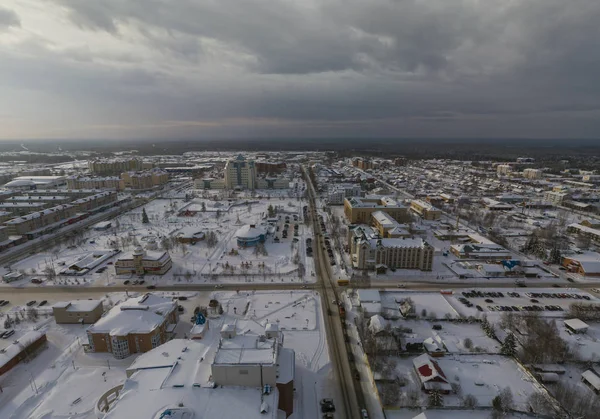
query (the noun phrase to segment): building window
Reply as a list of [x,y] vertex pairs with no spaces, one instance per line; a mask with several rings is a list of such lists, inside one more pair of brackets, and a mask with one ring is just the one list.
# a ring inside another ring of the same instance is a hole
[[151,347],[154,348],[155,348],[160,345],[160,333],[157,333],[151,337]]
[[112,352],[115,357],[119,359],[125,358],[125,357],[129,356],[129,352],[128,339],[117,339],[113,337],[112,340]]
[[242,375],[248,375],[249,373],[249,371],[247,370],[239,370],[239,374]]

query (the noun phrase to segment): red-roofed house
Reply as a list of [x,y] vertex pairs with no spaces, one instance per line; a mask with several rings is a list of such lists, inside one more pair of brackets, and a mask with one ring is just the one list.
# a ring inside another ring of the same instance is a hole
[[421,386],[422,390],[429,392],[436,390],[444,394],[448,394],[453,390],[445,375],[438,363],[427,354],[423,354],[413,359],[413,364],[418,377],[421,382]]

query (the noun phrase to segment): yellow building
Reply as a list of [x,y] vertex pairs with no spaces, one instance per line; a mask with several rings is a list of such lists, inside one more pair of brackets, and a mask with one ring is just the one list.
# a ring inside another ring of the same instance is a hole
[[371,219],[371,214],[377,211],[381,211],[388,214],[395,220],[401,222],[405,220],[407,216],[407,208],[392,198],[379,196],[368,196],[364,198],[356,197],[346,198],[344,201],[344,213],[349,222],[353,224],[360,223],[369,223]]
[[429,203],[422,200],[412,200],[410,209],[417,214],[425,220],[440,220],[442,212],[440,210]]

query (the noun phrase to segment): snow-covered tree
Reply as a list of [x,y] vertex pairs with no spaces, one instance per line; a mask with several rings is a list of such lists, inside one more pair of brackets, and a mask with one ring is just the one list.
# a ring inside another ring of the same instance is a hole
[[501,346],[500,350],[503,355],[510,356],[515,356],[516,350],[516,340],[514,335],[511,331],[506,337],[504,341]]
[[428,399],[428,403],[429,407],[440,407],[444,404],[442,395],[441,394],[438,390],[433,390],[429,395]]

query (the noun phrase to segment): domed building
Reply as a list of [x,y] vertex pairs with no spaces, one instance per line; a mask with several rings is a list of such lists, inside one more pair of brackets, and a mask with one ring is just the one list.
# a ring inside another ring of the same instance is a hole
[[265,227],[261,226],[251,225],[245,225],[236,232],[235,236],[237,240],[238,247],[251,247],[255,246],[259,243],[263,243],[265,240],[267,235],[267,231]]

